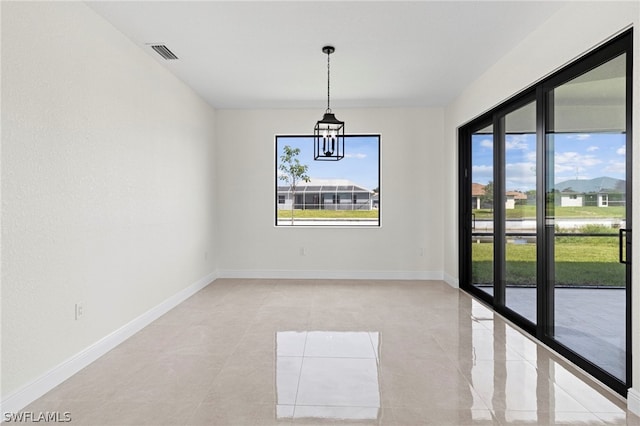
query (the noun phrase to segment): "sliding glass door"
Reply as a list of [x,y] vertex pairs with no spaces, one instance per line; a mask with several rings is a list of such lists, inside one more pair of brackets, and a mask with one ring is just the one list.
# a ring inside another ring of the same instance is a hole
[[537,248],[536,221],[537,210],[536,197],[536,161],[537,157],[536,112],[536,104],[534,100],[503,115],[504,129],[504,154],[502,164],[504,172],[504,217],[504,264],[505,306],[534,324],[536,323]]
[[631,156],[631,30],[620,36],[460,129],[460,280],[462,288],[492,304],[495,309],[620,393],[624,393],[630,383],[631,335],[630,330]]
[[626,265],[620,262],[620,244],[628,225],[627,182],[630,183],[627,156],[626,82],[627,56],[622,54],[578,76],[549,89],[546,94],[547,123],[546,130],[546,182],[547,204],[545,220],[549,235],[547,257],[549,268],[549,281],[553,283],[553,327],[549,329],[549,336],[622,381],[626,381],[626,324],[627,276]]
[[493,180],[494,168],[493,125],[488,125],[476,130],[471,136],[472,165],[470,172],[473,183],[469,197],[471,205],[471,228],[472,232],[471,259],[471,284],[491,298],[493,294],[494,266],[494,225]]

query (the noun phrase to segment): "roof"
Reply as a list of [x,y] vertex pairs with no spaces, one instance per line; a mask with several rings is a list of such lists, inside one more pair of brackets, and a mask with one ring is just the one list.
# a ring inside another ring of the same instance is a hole
[[[486,195],[485,187],[486,186],[478,183],[472,183],[472,196],[482,196]],[[506,191],[505,195],[510,196],[517,200],[527,199],[527,195],[519,191]]]
[[472,196],[481,196],[485,195],[484,185],[477,183],[472,183]]
[[511,196],[515,199],[518,200],[527,199],[527,195],[519,191],[507,191],[506,194],[506,196]]
[[597,177],[599,178],[587,179],[572,179],[555,184],[555,189],[561,192],[570,193],[626,193],[626,184],[625,180],[608,177]]
[[[302,181],[296,185],[296,192],[301,193],[337,192],[362,192],[371,193],[372,191],[366,188],[356,184],[346,179],[323,179],[313,178],[308,182]],[[278,192],[289,192],[289,185],[278,185]]]

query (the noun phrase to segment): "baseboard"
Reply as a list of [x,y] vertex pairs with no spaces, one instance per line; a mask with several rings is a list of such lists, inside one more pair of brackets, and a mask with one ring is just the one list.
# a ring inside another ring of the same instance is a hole
[[213,272],[203,277],[197,281],[115,331],[101,339],[42,375],[7,397],[0,402],[0,411],[5,419],[5,413],[16,413],[108,352],[163,315],[208,285],[217,278],[217,273]]
[[450,275],[446,273],[444,273],[443,276],[444,281],[452,287],[455,288],[459,288],[459,280]]
[[635,414],[640,416],[640,391],[633,388],[629,388],[627,396],[627,409],[631,412]]
[[373,280],[443,280],[443,271],[350,271],[328,270],[220,270],[218,273],[218,278],[233,278],[256,279],[262,278],[269,279],[351,279],[356,280],[360,279]]

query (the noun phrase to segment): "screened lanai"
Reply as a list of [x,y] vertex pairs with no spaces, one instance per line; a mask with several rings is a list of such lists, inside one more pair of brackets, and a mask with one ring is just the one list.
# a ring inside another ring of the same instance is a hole
[[[343,179],[325,180],[313,179],[308,182],[303,182],[296,185],[294,208],[306,210],[371,210],[373,207],[373,192],[348,180]],[[277,188],[278,196],[278,209],[291,209],[293,194],[292,188],[288,185],[284,185]]]

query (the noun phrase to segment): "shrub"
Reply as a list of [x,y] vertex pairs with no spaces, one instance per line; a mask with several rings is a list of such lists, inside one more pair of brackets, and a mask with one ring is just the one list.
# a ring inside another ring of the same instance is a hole
[[609,226],[605,225],[597,224],[587,224],[577,228],[577,233],[600,234],[610,234],[615,233],[615,230]]

